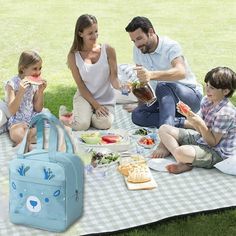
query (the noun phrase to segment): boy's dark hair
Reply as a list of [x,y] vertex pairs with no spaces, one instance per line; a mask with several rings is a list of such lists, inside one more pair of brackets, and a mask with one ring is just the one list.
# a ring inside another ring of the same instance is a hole
[[207,73],[204,80],[205,83],[209,82],[211,86],[212,86],[217,89],[228,89],[231,91],[224,97],[232,97],[233,94],[236,88],[236,74],[234,71],[227,67],[216,67]]
[[143,32],[147,34],[150,28],[152,28],[154,32],[155,32],[155,31],[152,24],[149,19],[145,17],[137,16],[138,17],[134,17],[131,22],[127,25],[125,29],[127,33],[128,32],[133,32],[139,28],[141,28]]

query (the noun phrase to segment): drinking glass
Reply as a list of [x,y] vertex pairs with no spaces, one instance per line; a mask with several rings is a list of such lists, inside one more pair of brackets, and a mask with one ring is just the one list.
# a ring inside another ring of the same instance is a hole
[[131,90],[130,85],[131,83],[127,81],[122,81],[121,84],[121,94],[124,95],[128,96]]

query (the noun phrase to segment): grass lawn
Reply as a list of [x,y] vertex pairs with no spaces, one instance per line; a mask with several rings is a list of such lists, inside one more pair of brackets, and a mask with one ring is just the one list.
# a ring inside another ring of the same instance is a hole
[[[236,1],[230,0],[201,0],[197,1],[173,0],[168,1],[164,0],[131,0],[127,1],[113,0],[88,1],[84,0],[20,0],[0,0],[1,5],[0,12],[0,81],[2,82],[10,78],[17,73],[17,64],[20,53],[26,49],[34,49],[38,50],[43,59],[43,65],[42,76],[49,81],[45,96],[45,105],[57,116],[59,105],[64,104],[71,108],[73,95],[76,89],[75,84],[66,65],[66,57],[72,42],[75,23],[79,15],[86,13],[94,14],[98,18],[99,28],[99,39],[101,43],[108,43],[116,49],[118,63],[132,63],[132,44],[128,35],[124,29],[130,20],[135,16],[140,15],[147,16],[152,21],[157,33],[161,35],[166,35],[180,42],[191,67],[200,82],[202,82],[205,74],[215,66],[229,66],[236,72]],[[236,235],[236,209],[228,209],[212,213],[198,214],[193,216],[177,217],[147,226],[115,233],[114,235],[205,235]],[[0,86],[0,97],[4,97],[4,91]],[[231,100],[236,106],[236,94]]]

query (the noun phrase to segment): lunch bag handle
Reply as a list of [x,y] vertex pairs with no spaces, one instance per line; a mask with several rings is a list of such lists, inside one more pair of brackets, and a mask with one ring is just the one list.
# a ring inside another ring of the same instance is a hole
[[[32,120],[30,124],[30,127],[33,127],[34,124],[36,124],[37,130],[37,149],[41,149],[43,148],[44,128],[44,122],[47,121],[49,122],[50,126],[55,127],[58,134],[58,128],[56,127],[59,126],[62,130],[64,135],[66,146],[67,152],[70,153],[74,153],[74,150],[72,142],[70,137],[62,124],[55,116],[48,112],[44,112],[46,113],[41,113],[32,118]],[[57,148],[58,141],[57,136],[58,138],[58,135],[57,133],[55,138],[55,135],[53,138],[52,147],[54,147],[54,143]]]
[[37,134],[37,149],[43,149],[44,133],[44,123],[45,121],[49,122],[50,126],[49,140],[48,151],[50,153],[49,157],[51,161],[53,161],[53,157],[55,157],[55,153],[58,149],[58,130],[57,126],[58,126],[62,129],[65,141],[66,147],[66,152],[69,153],[74,153],[74,150],[73,145],[71,139],[69,135],[66,131],[64,127],[61,123],[55,116],[48,112],[44,112],[46,113],[40,113],[33,117],[29,125],[29,127],[24,137],[17,153],[17,157],[20,158],[24,158],[25,148],[26,150],[27,138],[29,133],[30,127],[31,129],[34,125],[36,126]]

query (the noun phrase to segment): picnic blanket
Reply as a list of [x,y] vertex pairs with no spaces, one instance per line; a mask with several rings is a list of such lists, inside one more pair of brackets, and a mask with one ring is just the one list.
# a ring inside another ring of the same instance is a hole
[[[221,208],[236,206],[236,180],[235,176],[226,175],[215,169],[208,170],[200,168],[195,168],[191,171],[177,175],[171,174],[164,172],[151,171],[153,176],[157,183],[157,188],[150,190],[144,190],[132,191],[128,190],[123,177],[116,171],[104,178],[96,178],[92,175],[86,175],[85,182],[84,212],[82,217],[64,233],[58,234],[12,224],[9,220],[8,215],[8,167],[9,161],[15,157],[16,148],[13,148],[7,133],[0,135],[0,235],[16,235],[20,236],[35,235],[85,235],[99,233],[112,232],[133,227],[147,224],[171,217],[193,213],[213,210]],[[131,122],[130,118],[130,114],[123,110],[120,106],[116,106],[116,118],[113,128],[120,128],[129,130],[135,127]]]

